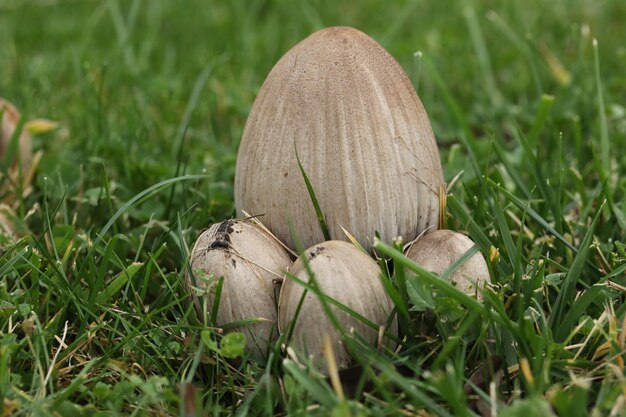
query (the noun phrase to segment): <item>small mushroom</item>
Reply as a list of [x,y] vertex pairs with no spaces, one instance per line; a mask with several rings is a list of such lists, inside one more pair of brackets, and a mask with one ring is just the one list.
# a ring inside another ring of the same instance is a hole
[[330,27],[314,33],[289,50],[271,70],[259,92],[246,123],[238,153],[235,180],[235,203],[239,216],[245,211],[254,215],[263,215],[263,224],[293,250],[292,230],[306,248],[325,240],[296,157],[296,151],[325,217],[331,239],[347,240],[344,228],[367,250],[371,249],[375,232],[388,243],[399,236],[410,242],[423,231],[437,227],[439,214],[439,192],[443,179],[439,153],[427,115],[409,79],[397,61],[379,44],[361,31],[348,27]]
[[[2,116],[0,124],[0,159],[4,158],[11,144],[11,140],[21,117],[19,112],[12,104],[0,97],[0,113]],[[27,130],[23,127],[20,133],[17,150],[22,166],[27,168],[32,157],[32,140]],[[16,164],[17,159],[15,157],[13,164]]]
[[[474,242],[463,234],[449,230],[438,230],[427,235],[420,237],[407,251],[406,256],[428,271],[441,275],[474,246]],[[450,277],[451,282],[457,286],[460,290],[468,294],[476,295],[478,299],[482,299],[482,294],[478,291],[485,283],[489,282],[489,270],[486,262],[481,253],[477,252],[455,270]]]
[[188,288],[193,295],[195,308],[201,320],[207,322],[211,314],[219,281],[223,277],[223,283],[215,320],[217,327],[244,320],[261,320],[255,323],[233,329],[244,333],[253,356],[259,359],[264,358],[268,345],[277,337],[276,320],[276,297],[278,284],[291,263],[288,253],[276,239],[249,220],[229,220],[215,224],[201,234],[193,246],[187,282]]
[[[384,326],[389,319],[393,308],[393,304],[386,292],[381,281],[381,272],[377,263],[369,256],[351,244],[341,241],[328,241],[316,245],[306,250],[304,254],[321,292],[334,299],[379,326]],[[288,332],[293,325],[291,344],[297,351],[310,355],[315,364],[325,371],[326,367],[323,354],[323,341],[325,333],[329,335],[338,367],[343,369],[349,365],[350,357],[341,340],[340,334],[326,314],[318,296],[312,291],[306,292],[299,314],[295,314],[305,289],[295,281],[285,278],[279,298],[278,321],[281,333]],[[331,310],[345,331],[357,333],[373,346],[378,340],[378,330],[371,327],[335,306],[330,306]],[[292,275],[305,282],[309,282],[309,276],[301,255],[289,271]],[[393,335],[397,333],[397,325],[394,319],[390,330]]]

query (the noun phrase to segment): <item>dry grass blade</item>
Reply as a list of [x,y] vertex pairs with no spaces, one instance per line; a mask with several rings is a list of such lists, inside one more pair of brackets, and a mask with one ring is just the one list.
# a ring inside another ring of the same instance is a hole
[[333,350],[329,334],[324,334],[323,339],[324,353],[326,361],[328,374],[330,378],[333,388],[337,396],[341,401],[345,400],[343,389],[339,375],[338,368],[335,356]]

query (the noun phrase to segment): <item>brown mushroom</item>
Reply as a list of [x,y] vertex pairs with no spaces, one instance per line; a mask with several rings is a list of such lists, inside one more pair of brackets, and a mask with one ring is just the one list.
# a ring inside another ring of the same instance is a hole
[[[421,237],[408,249],[406,256],[425,269],[439,275],[443,274],[447,270],[474,246],[474,242],[463,234],[449,230],[439,230]],[[455,270],[450,277],[450,281],[467,294],[475,295],[482,300],[482,295],[479,290],[485,283],[489,282],[489,270],[486,262],[481,253],[477,252]]]
[[[316,245],[306,250],[304,254],[321,292],[349,308],[379,326],[385,326],[392,312],[393,304],[386,292],[381,280],[381,272],[377,263],[368,255],[351,244],[341,241],[328,241]],[[293,326],[291,344],[297,351],[311,356],[314,363],[322,369],[327,370],[323,355],[323,335],[329,335],[338,367],[345,368],[350,362],[350,357],[341,340],[340,334],[325,311],[319,298],[313,291],[308,291],[297,316],[296,312],[305,288],[287,277],[283,283],[279,299],[278,320],[280,332],[285,333]],[[371,327],[336,306],[331,306],[331,311],[345,331],[357,333],[373,346],[378,342],[378,329]],[[309,282],[309,275],[301,256],[293,265],[290,271],[292,275],[305,282]],[[390,329],[392,335],[397,333],[397,325],[394,319]]]
[[259,320],[254,323],[232,329],[243,332],[246,336],[249,349],[254,357],[261,358],[265,356],[268,346],[278,334],[276,326],[276,296],[280,281],[291,263],[288,253],[275,238],[248,220],[228,220],[213,225],[199,236],[192,250],[189,272],[187,276],[187,287],[194,296],[195,307],[200,319],[208,323],[212,310],[219,281],[223,278],[223,283],[215,320],[218,326],[249,320]]
[[425,230],[437,228],[439,212],[438,195],[443,178],[438,149],[426,112],[403,69],[383,47],[364,33],[349,27],[331,27],[314,33],[289,50],[272,69],[259,92],[246,123],[237,159],[235,186],[235,204],[240,215],[245,211],[254,215],[263,215],[260,220],[282,241],[294,249],[290,226],[305,248],[325,240],[296,158],[296,150],[326,219],[331,238],[345,240],[344,227],[369,251],[376,231],[387,243],[399,236],[409,242]]

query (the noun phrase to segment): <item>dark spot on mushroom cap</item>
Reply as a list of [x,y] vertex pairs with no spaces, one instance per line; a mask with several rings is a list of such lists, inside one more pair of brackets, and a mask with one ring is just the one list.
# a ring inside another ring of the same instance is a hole
[[235,230],[233,229],[234,221],[232,220],[226,220],[220,224],[216,232],[217,235],[223,235],[227,236]]
[[318,255],[325,250],[325,247],[323,246],[318,246],[309,252],[309,260],[311,260],[315,258]]
[[214,241],[209,245],[209,250],[214,249],[229,249],[231,243],[230,234],[234,232],[234,220],[227,220],[221,223],[220,223],[215,233]]
[[230,239],[225,239],[223,240],[216,240],[212,242],[209,246],[208,250],[219,249],[229,249],[230,245]]

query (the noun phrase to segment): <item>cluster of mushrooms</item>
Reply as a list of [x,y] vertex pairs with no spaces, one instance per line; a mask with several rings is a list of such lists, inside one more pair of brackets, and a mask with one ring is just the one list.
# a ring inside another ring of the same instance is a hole
[[[234,330],[245,333],[250,354],[261,359],[280,333],[289,332],[291,348],[311,358],[320,368],[325,368],[322,340],[328,335],[339,369],[349,365],[350,359],[335,324],[373,344],[380,343],[378,331],[334,304],[320,299],[320,292],[393,335],[398,332],[395,320],[391,320],[393,305],[382,283],[380,266],[372,257],[375,233],[383,241],[414,242],[405,254],[426,269],[440,275],[474,245],[462,234],[446,230],[437,231],[440,214],[440,196],[445,190],[438,148],[426,113],[405,71],[383,47],[364,33],[349,27],[330,27],[314,33],[287,52],[272,69],[259,92],[248,117],[238,153],[235,181],[235,203],[239,219],[214,224],[200,235],[193,248],[187,280],[198,314],[205,323],[209,316],[217,326],[240,323]],[[478,286],[490,276],[484,258],[478,253],[453,273],[451,280],[462,290],[478,295]],[[323,213],[330,241],[324,237],[318,213]],[[297,247],[307,248],[295,261]],[[315,209],[310,190],[314,193],[320,210]],[[312,276],[319,292],[311,291]],[[329,305],[336,324],[332,323],[327,310]]]

